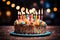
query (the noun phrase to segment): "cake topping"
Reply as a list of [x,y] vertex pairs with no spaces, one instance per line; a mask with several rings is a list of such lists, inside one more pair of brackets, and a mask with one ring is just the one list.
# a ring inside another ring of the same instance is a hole
[[42,27],[46,26],[46,23],[44,21],[42,21],[41,26],[44,26]]
[[20,24],[24,25],[26,23],[23,21],[21,21]]

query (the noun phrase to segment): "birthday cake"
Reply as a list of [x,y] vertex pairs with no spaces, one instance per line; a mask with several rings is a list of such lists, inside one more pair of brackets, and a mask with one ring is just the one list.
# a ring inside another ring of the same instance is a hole
[[[34,13],[34,14],[31,12],[31,9],[29,14],[21,14],[21,13],[24,13],[24,12],[22,12],[20,13],[20,12],[18,13],[18,19],[14,21],[14,28],[15,28],[15,31],[14,31],[15,33],[20,33],[20,34],[40,34],[40,33],[44,33],[45,32],[46,26],[47,24],[43,21],[38,18],[41,16]],[[28,12],[25,12],[28,13]],[[30,13],[32,13],[30,14]],[[35,16],[34,16],[35,15]]]

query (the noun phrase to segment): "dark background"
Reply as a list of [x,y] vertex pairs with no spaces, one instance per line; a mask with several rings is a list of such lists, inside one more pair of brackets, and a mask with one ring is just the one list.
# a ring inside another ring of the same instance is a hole
[[[15,7],[18,5],[21,7],[26,7],[30,9],[31,8],[35,6],[32,5],[34,2],[38,4],[37,5],[35,8],[39,9],[44,8],[45,11],[46,11],[47,8],[50,8],[51,9],[51,13],[50,11],[49,15],[45,15],[45,12],[44,13],[44,21],[49,25],[60,25],[60,0],[44,0],[44,3],[45,4],[40,4],[40,0],[5,0],[7,1],[5,2],[2,2],[2,0],[0,0],[0,10],[2,13],[2,15],[0,17],[0,25],[13,25],[14,22],[17,18],[17,12],[19,12],[15,9],[17,8],[12,8],[11,5],[13,3],[15,3]],[[9,10],[11,11],[11,16],[9,17],[6,16],[6,11]],[[58,10],[55,12],[53,10],[54,7],[57,7]],[[12,2],[11,3],[10,5],[6,5],[6,3],[8,1]],[[48,7],[44,6],[47,5],[45,3],[49,3],[50,6]],[[51,19],[50,15],[54,15]]]

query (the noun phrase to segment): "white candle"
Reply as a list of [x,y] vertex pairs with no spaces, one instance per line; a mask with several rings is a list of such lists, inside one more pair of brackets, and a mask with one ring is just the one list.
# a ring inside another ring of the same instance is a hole
[[37,11],[35,11],[36,15],[38,14]]
[[38,12],[39,16],[39,20],[40,20],[40,16],[41,12],[40,14],[40,8]]
[[29,14],[28,9],[27,7],[26,9],[26,13]]
[[20,12],[18,10],[18,22],[20,18]]
[[40,10],[39,8],[38,14],[40,14]]
[[43,15],[43,7],[41,10],[41,14]]
[[32,13],[32,9],[30,9],[29,12],[30,13],[29,18],[30,23],[31,21],[33,16],[32,15],[33,11]]
[[29,15],[28,8],[26,8],[26,19],[30,20],[29,19]]
[[41,18],[43,21],[43,7],[41,10],[41,16],[42,14]]

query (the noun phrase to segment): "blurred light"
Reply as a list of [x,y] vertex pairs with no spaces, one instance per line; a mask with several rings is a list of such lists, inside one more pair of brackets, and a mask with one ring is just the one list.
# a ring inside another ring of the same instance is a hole
[[42,0],[40,0],[40,4],[43,4],[45,2]]
[[28,8],[26,8],[26,12],[28,12]]
[[35,11],[37,10],[34,8],[32,8],[33,13]]
[[29,12],[32,13],[33,13],[32,9],[30,9]]
[[1,17],[2,13],[0,10],[0,15]]
[[51,7],[50,6],[50,5],[47,1],[45,4],[46,9],[47,8]]
[[11,11],[6,11],[6,16],[10,16],[9,17],[11,16]]
[[43,14],[43,7],[41,10],[41,14]]
[[26,9],[23,7],[22,6],[21,11],[24,11]]
[[16,6],[16,10],[19,10],[20,8],[20,6]]
[[46,10],[48,14],[49,12],[50,14],[51,10],[49,8]]
[[55,12],[58,10],[57,7],[54,7],[53,10]]
[[6,4],[9,5],[10,5],[10,1],[7,1]]
[[15,6],[14,2],[12,5],[11,3],[11,7],[14,8]]
[[51,13],[50,16],[51,19],[54,19],[55,16],[54,13]]
[[5,2],[7,0],[2,0],[2,2]]
[[33,6],[37,6],[37,3],[35,2],[34,1]]

